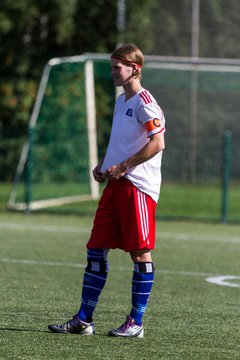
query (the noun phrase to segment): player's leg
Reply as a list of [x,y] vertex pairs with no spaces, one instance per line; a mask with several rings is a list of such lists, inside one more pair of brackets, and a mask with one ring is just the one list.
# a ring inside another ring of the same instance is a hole
[[131,311],[130,316],[139,327],[142,323],[142,318],[146,310],[147,305],[151,292],[154,280],[154,267],[151,256],[150,250],[141,250],[139,251],[135,251],[131,252],[131,257],[134,263],[134,268],[132,280],[132,307]]
[[142,322],[142,318],[146,310],[147,305],[151,292],[154,279],[154,267],[152,261],[151,255],[149,250],[144,249],[140,250],[131,252],[131,257],[134,263],[134,268],[132,280],[132,308],[130,314],[123,325],[116,329],[111,330],[109,334],[110,336],[131,337],[144,337],[144,331]]
[[82,302],[78,313],[69,321],[63,324],[57,324],[49,325],[49,329],[54,332],[75,333],[90,335],[94,333],[92,318],[93,313],[98,302],[99,297],[106,281],[108,270],[108,261],[107,259],[108,249],[118,247],[118,229],[116,226],[116,221],[112,209],[112,203],[114,187],[111,183],[108,183],[100,200],[96,213],[90,238],[87,244],[87,261],[88,263],[84,274],[82,290]]
[[[124,324],[118,328],[110,331],[109,335],[113,336],[132,337],[143,337],[143,331],[142,318],[145,312],[150,294],[151,292],[154,279],[154,268],[151,255],[150,250],[154,248],[155,240],[155,219],[156,203],[149,197],[133,187],[133,199],[125,208],[123,223],[124,225],[123,232],[126,245],[125,251],[129,251],[134,264],[134,268],[132,280],[132,309]],[[124,233],[124,229],[128,230]]]
[[78,313],[78,317],[82,320],[88,322],[88,323],[92,322],[92,316],[99,299],[99,297],[104,287],[107,278],[108,268],[108,263],[107,256],[109,249],[88,249],[87,256],[87,260],[88,264],[85,270],[83,281],[82,292],[82,301],[81,306]]
[[91,235],[87,245],[88,250],[87,261],[88,264],[85,270],[82,289],[82,302],[77,316],[83,321],[90,323],[92,322],[92,316],[99,299],[100,294],[104,287],[107,278],[108,268],[108,261],[107,257],[109,249],[117,247],[118,243],[118,229],[115,216],[112,205],[112,200],[114,197],[114,183],[108,183],[105,189],[97,210]]
[[47,327],[53,332],[62,333],[76,333],[84,335],[94,335],[94,326],[92,318],[93,314],[98,302],[100,294],[104,287],[106,281],[108,270],[108,261],[107,259],[108,249],[88,249],[87,254],[87,266],[84,273],[82,289],[82,302],[78,313],[74,315],[72,319],[62,324],[52,324]]

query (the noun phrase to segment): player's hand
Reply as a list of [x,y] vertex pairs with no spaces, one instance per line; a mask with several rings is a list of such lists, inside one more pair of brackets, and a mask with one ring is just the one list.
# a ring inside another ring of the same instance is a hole
[[124,164],[120,163],[122,164],[114,165],[105,172],[103,176],[107,179],[110,180],[115,180],[119,179],[125,175],[127,171],[127,167]]
[[93,176],[95,180],[95,181],[99,182],[103,182],[105,181],[105,177],[103,175],[100,170],[100,166],[98,165],[97,165],[92,172]]

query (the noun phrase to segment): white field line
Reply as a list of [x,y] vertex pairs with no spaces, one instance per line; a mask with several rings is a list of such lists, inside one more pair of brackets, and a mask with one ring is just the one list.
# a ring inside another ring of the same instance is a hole
[[[90,233],[91,229],[90,227],[66,226],[42,225],[30,224],[8,223],[0,223],[0,229],[9,230],[31,231],[35,232],[38,231],[45,232],[68,233],[72,233],[83,234]],[[236,236],[216,235],[204,234],[190,234],[170,232],[163,232],[159,231],[156,235],[159,239],[163,238],[176,240],[191,241],[213,241],[218,242],[240,244],[240,237]]]
[[67,233],[89,233],[91,229],[89,227],[85,227],[65,226],[61,226],[45,225],[25,224],[14,223],[10,224],[6,223],[0,223],[0,229],[9,230],[31,231],[35,232],[38,231],[46,232]]
[[168,239],[194,241],[207,241],[232,243],[236,244],[240,243],[240,237],[232,236],[219,235],[201,234],[189,234],[179,233],[163,232],[156,235],[160,235],[157,237],[162,237]]
[[27,265],[49,266],[58,267],[58,266],[65,267],[83,268],[86,267],[86,264],[74,263],[61,262],[47,261],[39,261],[27,259],[16,259],[4,258],[0,258],[0,263],[14,264]]
[[[41,261],[26,259],[20,259],[4,258],[0,258],[0,263],[27,265],[48,266],[59,267],[57,266],[63,267],[84,268],[86,267],[86,264],[76,263],[61,262],[47,261]],[[172,275],[188,276],[201,277],[211,277],[216,275],[217,274],[208,273],[196,272],[178,271],[166,270],[163,269],[154,271],[161,274]],[[132,271],[132,268],[128,267],[117,267],[111,266],[110,269],[114,271]]]
[[240,280],[240,276],[222,275],[223,276],[218,276],[210,277],[206,278],[206,281],[210,283],[222,286],[236,287],[240,287],[240,283],[235,283],[228,280]]

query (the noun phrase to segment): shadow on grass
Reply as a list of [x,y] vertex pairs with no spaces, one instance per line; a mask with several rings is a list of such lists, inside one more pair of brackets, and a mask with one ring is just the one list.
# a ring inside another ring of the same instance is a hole
[[4,327],[0,327],[0,331],[10,331],[25,332],[32,332],[47,333],[51,333],[50,331],[46,330],[40,330],[25,328],[18,328]]
[[[71,336],[75,335],[76,336],[80,336],[81,338],[81,335],[76,333],[77,334],[71,333],[55,333],[50,331],[46,329],[47,330],[39,330],[26,328],[22,328],[0,327],[0,331],[18,332],[29,332],[44,333],[48,333],[49,335],[66,336],[66,335]],[[112,337],[107,334],[109,333],[104,334],[98,333],[93,337],[97,336],[98,337],[105,337],[112,338],[116,339],[116,337]]]

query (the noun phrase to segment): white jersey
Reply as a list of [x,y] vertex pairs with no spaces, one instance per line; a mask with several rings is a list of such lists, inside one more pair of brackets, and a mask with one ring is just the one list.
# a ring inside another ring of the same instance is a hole
[[[117,100],[115,105],[113,121],[110,139],[105,157],[100,172],[104,173],[107,169],[124,161],[142,149],[149,141],[150,136],[165,130],[165,121],[164,114],[151,94],[147,90],[143,89],[125,102],[125,94],[120,95]],[[148,194],[156,202],[158,201],[161,183],[161,168],[162,150],[148,161],[129,169],[125,176],[128,179],[141,191]]]

